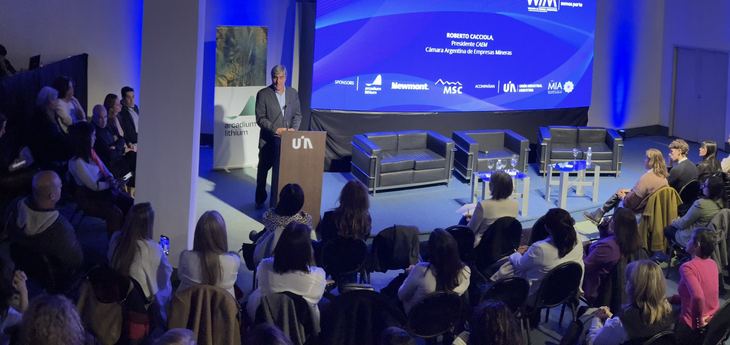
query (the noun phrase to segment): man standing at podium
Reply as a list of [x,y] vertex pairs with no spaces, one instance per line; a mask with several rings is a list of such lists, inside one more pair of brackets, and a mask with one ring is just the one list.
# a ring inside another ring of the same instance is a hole
[[271,71],[272,84],[258,92],[256,98],[256,122],[260,128],[259,155],[255,201],[257,210],[263,209],[267,197],[266,190],[266,181],[269,170],[273,167],[276,154],[275,136],[280,136],[282,132],[298,130],[301,122],[301,111],[297,92],[294,88],[285,86],[287,72],[285,66],[275,65]]

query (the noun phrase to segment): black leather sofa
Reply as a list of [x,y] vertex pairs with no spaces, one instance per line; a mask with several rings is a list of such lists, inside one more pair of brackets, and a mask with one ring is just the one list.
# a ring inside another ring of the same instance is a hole
[[361,135],[355,135],[352,142],[352,152],[351,173],[362,182],[375,194],[377,190],[381,190],[440,183],[449,184],[452,175],[454,155],[454,142],[446,137],[432,131],[414,130],[410,131],[368,133]]
[[572,151],[574,147],[579,149],[577,160],[586,160],[588,148],[592,147],[592,164],[600,166],[602,173],[616,174],[617,178],[621,170],[623,140],[614,129],[607,128],[593,127],[551,126],[549,127],[540,127],[538,134],[538,140],[541,147],[538,153],[540,173],[546,174],[548,165],[575,160]]
[[516,154],[519,158],[516,166],[518,170],[525,172],[527,168],[528,154],[529,150],[529,141],[520,135],[510,130],[471,130],[469,131],[457,131],[453,132],[452,137],[455,143],[456,149],[454,168],[465,180],[470,181],[472,176],[472,172],[488,171],[487,162],[490,159],[502,159],[505,165],[509,164],[511,157]]

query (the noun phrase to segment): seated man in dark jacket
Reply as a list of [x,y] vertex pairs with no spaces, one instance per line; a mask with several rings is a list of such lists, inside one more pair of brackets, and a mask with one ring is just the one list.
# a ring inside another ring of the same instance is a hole
[[[683,139],[675,139],[669,146],[670,151],[669,172],[667,179],[669,186],[673,187],[679,193],[686,184],[692,180],[698,179],[698,172],[696,166],[687,157],[689,146]],[[699,181],[702,183],[705,181]]]
[[107,113],[105,108],[101,105],[96,105],[93,109],[92,123],[95,125],[95,136],[96,140],[93,147],[98,156],[104,164],[114,176],[122,177],[128,173],[133,172],[136,165],[136,154],[131,147],[127,145],[123,137],[116,136],[110,126],[107,126]]
[[[62,181],[54,171],[41,171],[33,177],[33,192],[31,196],[16,199],[9,205],[4,218],[4,223],[8,225],[6,230],[12,245],[20,245],[25,248],[32,249],[39,255],[45,256],[51,264],[51,268],[56,272],[55,277],[60,277],[59,285],[64,285],[82,265],[83,257],[80,243],[77,241],[73,227],[59,212],[56,208],[56,204],[61,196]],[[29,277],[33,277],[34,272],[25,271]],[[15,262],[22,267],[25,263]]]

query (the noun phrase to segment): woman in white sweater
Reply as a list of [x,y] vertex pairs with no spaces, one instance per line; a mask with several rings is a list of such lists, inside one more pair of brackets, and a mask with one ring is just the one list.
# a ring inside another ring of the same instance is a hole
[[94,125],[86,122],[79,122],[70,127],[70,132],[73,143],[74,151],[73,157],[68,164],[69,171],[74,178],[76,194],[79,206],[85,214],[103,219],[107,224],[107,232],[110,236],[120,229],[125,215],[134,202],[133,198],[120,190],[119,186],[124,184],[124,180],[115,178],[97,155],[93,149],[96,138]]
[[519,202],[514,199],[509,199],[513,192],[513,182],[510,175],[501,171],[497,171],[491,175],[489,183],[491,198],[482,201],[477,204],[474,214],[469,221],[468,226],[475,234],[475,239],[474,248],[479,244],[483,235],[496,220],[503,217],[517,217],[519,210]]
[[58,91],[58,99],[56,111],[57,120],[59,125],[64,132],[68,132],[68,127],[74,123],[80,121],[86,121],[86,115],[78,100],[74,96],[73,82],[67,77],[63,76],[58,78],[52,83],[52,87]]
[[[575,262],[584,268],[583,255],[583,247],[577,239],[577,234],[574,228],[574,221],[567,211],[559,208],[549,209],[543,218],[549,237],[545,240],[536,242],[529,246],[520,246],[516,252],[509,256],[509,260],[514,265],[515,275],[525,278],[530,285],[528,305],[534,304],[534,296],[546,275],[555,267],[566,262]],[[581,287],[583,277],[581,276]]]
[[134,279],[140,284],[148,302],[156,301],[163,318],[165,307],[171,296],[172,287],[170,281],[172,270],[160,245],[152,240],[154,221],[154,211],[149,203],[140,203],[131,208],[121,231],[115,232],[112,236],[109,244],[108,257],[110,266],[121,273]]
[[442,229],[435,229],[430,235],[428,242],[428,248],[431,262],[422,262],[407,271],[408,275],[398,291],[398,297],[402,301],[406,314],[417,303],[427,295],[437,291],[451,291],[461,295],[467,290],[470,282],[470,268],[461,262],[456,241],[448,232]]
[[263,259],[258,266],[256,276],[258,280],[258,289],[252,292],[248,299],[247,308],[248,315],[253,319],[263,297],[282,292],[288,291],[303,297],[309,304],[315,317],[319,320],[319,310],[317,305],[323,296],[326,283],[326,274],[322,268],[308,265],[312,261],[312,251],[310,235],[311,230],[305,225],[297,222],[291,222],[283,230],[272,257]]
[[181,253],[179,260],[179,278],[181,282],[177,291],[182,291],[194,285],[210,285],[219,287],[227,291],[235,298],[234,286],[237,279],[238,270],[240,266],[240,259],[237,255],[228,253],[227,233],[225,221],[217,211],[207,211],[200,218],[196,225],[194,237],[193,250],[186,250]]

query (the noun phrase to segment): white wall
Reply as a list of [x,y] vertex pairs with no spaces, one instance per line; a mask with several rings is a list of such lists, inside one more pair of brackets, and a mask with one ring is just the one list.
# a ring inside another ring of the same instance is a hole
[[[93,1],[83,0],[3,0],[0,12],[0,43],[8,49],[8,58],[16,68],[28,68],[29,57],[40,54],[43,62],[48,63],[83,53],[89,53],[88,80],[88,107],[89,111],[95,104],[101,104],[108,93],[119,94],[122,87],[128,85],[139,90],[142,12],[142,1],[116,0]],[[138,100],[144,97],[140,94]]]
[[[670,127],[670,116],[672,87],[671,82],[674,71],[673,58],[675,47],[702,49],[730,52],[730,0],[708,0],[689,2],[682,0],[666,0],[664,7],[664,34],[662,48],[662,67],[661,71],[662,81],[666,80],[661,86],[660,112],[659,125]],[[730,87],[728,87],[728,106],[725,117],[730,117]],[[726,133],[730,133],[730,121],[726,121]],[[728,79],[730,84],[730,75]]]
[[147,95],[146,110],[155,116],[140,116],[139,151],[137,158],[136,202],[150,202],[155,210],[154,236],[156,240],[162,233],[170,238],[170,255],[167,259],[173,267],[177,267],[180,252],[186,249],[192,249],[194,229],[196,218],[198,170],[199,164],[200,113],[202,94],[203,56],[203,27],[205,7],[205,0],[157,0],[144,2],[144,32],[142,42],[142,74],[140,92]]
[[646,0],[597,0],[597,10],[592,103],[589,112],[589,125],[619,128],[631,128],[658,124],[660,113],[660,84],[664,82],[662,78],[662,53],[663,7],[660,1]]

